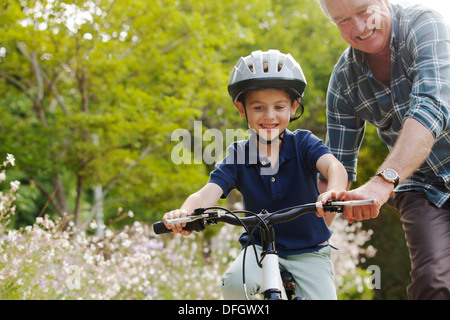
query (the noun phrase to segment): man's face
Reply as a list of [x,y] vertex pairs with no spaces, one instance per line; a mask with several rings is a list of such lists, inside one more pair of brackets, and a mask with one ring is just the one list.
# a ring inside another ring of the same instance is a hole
[[327,0],[326,4],[332,20],[334,21],[339,29],[344,40],[354,48],[367,53],[384,53],[389,52],[390,39],[392,20],[390,12],[390,5],[389,0]]

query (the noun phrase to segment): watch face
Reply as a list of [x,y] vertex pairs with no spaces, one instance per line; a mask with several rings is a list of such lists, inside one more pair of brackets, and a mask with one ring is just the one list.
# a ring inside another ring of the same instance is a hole
[[397,175],[395,171],[387,169],[383,173],[385,177],[389,179],[394,180],[397,178]]

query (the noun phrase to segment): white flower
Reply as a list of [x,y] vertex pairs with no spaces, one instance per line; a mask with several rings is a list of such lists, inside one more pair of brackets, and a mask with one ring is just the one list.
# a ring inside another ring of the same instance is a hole
[[90,228],[95,229],[97,229],[97,222],[94,220],[92,220],[90,224]]
[[10,182],[11,188],[12,191],[14,192],[18,190],[20,185],[20,182],[16,180],[17,181],[14,181]]
[[13,155],[12,154],[8,154],[7,152],[7,159],[6,157],[7,163],[9,162],[13,167],[15,164],[15,159]]

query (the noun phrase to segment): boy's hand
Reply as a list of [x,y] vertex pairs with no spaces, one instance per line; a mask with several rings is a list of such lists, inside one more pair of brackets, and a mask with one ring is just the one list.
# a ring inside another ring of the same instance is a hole
[[167,228],[172,230],[172,232],[177,233],[179,233],[185,236],[191,235],[192,231],[188,231],[181,229],[186,226],[186,223],[182,223],[170,225],[167,224],[167,220],[181,218],[181,217],[185,217],[189,214],[184,210],[178,209],[166,213],[162,219],[163,222]]
[[[320,203],[324,204],[328,201],[332,200],[343,201],[347,193],[346,189],[343,191],[327,191],[319,195],[317,202],[322,202]],[[324,217],[330,212],[325,212],[323,208],[317,208],[317,212],[316,213],[318,217]]]

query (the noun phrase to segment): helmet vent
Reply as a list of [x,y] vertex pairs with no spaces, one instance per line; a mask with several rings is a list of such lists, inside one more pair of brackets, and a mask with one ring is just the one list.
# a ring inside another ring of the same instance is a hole
[[[263,69],[264,73],[269,73],[269,66],[268,62],[264,62],[263,65]],[[283,62],[279,63],[278,62],[278,66],[277,70],[279,73],[282,69],[283,67]],[[249,65],[248,67],[251,72],[254,73],[255,73],[253,66],[254,65]]]
[[270,69],[269,65],[270,59],[270,55],[268,53],[264,53],[266,54],[263,54],[262,63],[263,72],[265,73],[269,73]]
[[278,55],[278,72],[282,72],[281,71],[284,65],[286,60],[286,56],[284,55]]

